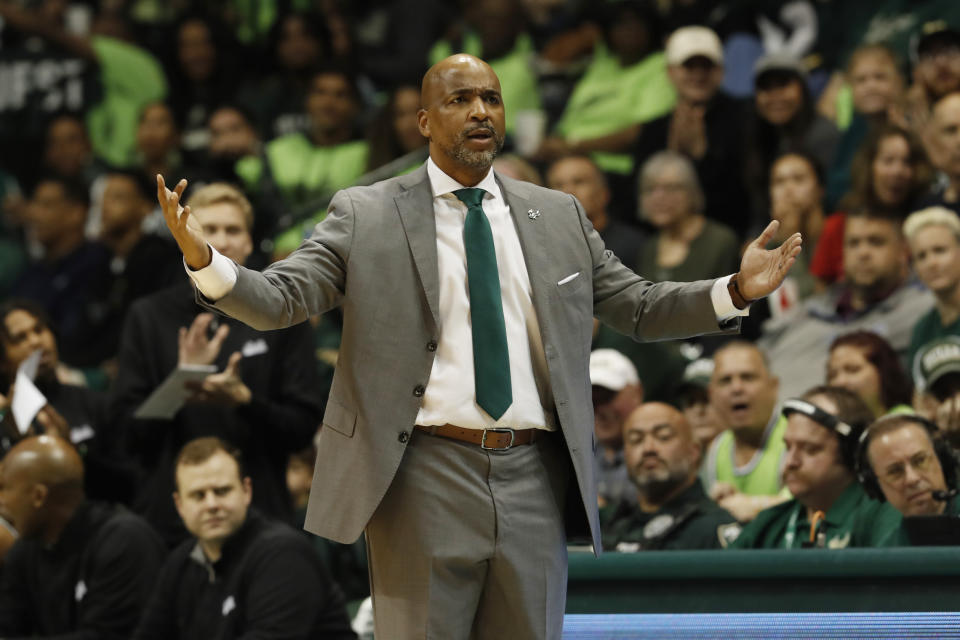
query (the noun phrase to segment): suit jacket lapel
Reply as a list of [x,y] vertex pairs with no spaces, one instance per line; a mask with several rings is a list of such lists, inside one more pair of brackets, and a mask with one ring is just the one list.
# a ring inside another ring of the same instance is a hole
[[425,164],[419,169],[409,174],[401,184],[406,188],[395,200],[410,249],[423,287],[427,302],[436,326],[440,326],[439,319],[439,285],[436,228],[432,194]]
[[548,272],[546,251],[548,226],[544,218],[531,219],[528,215],[529,210],[540,212],[538,207],[521,195],[520,190],[507,185],[498,176],[498,181],[513,218],[525,260],[529,280],[531,284],[533,302],[542,328],[544,323],[549,317],[547,306],[550,291],[549,282],[543,275]]

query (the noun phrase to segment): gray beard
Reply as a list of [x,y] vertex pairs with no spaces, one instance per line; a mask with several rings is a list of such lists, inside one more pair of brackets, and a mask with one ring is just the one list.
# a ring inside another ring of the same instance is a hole
[[458,138],[454,147],[448,151],[448,155],[453,159],[466,166],[476,169],[488,169],[492,164],[495,158],[503,148],[504,142],[503,136],[491,125],[487,125],[493,133],[495,144],[494,149],[487,151],[472,151],[466,148],[467,132],[462,132]]

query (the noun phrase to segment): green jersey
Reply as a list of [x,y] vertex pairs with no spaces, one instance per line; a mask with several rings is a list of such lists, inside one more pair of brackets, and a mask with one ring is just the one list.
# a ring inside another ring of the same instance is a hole
[[838,549],[853,547],[867,547],[888,546],[900,527],[900,514],[887,503],[871,500],[856,481],[852,481],[821,519],[811,523],[805,506],[795,499],[761,511],[753,521],[744,527],[739,536],[730,544],[729,548],[797,549],[807,547]]

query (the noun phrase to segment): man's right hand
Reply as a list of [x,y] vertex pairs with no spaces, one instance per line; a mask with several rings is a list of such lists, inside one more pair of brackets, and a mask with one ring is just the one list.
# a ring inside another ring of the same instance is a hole
[[180,200],[187,185],[186,179],[182,179],[178,182],[173,191],[167,188],[162,175],[158,174],[157,179],[158,199],[166,223],[183,254],[187,266],[195,270],[203,268],[210,264],[212,257],[212,253],[203,235],[199,224],[194,217],[190,215],[190,206],[184,207],[180,206]]
[[212,337],[208,337],[208,330],[214,314],[206,312],[196,316],[189,329],[180,327],[178,337],[178,365],[195,364],[205,365],[214,363],[229,332],[229,325],[221,324]]

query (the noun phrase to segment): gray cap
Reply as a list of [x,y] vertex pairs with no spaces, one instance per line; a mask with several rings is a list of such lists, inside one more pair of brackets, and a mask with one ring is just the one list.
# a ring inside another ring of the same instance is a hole
[[960,376],[960,337],[954,336],[946,336],[931,341],[923,345],[916,354],[914,364],[914,375],[919,386],[935,395],[942,401],[938,386],[947,376],[954,375]]

